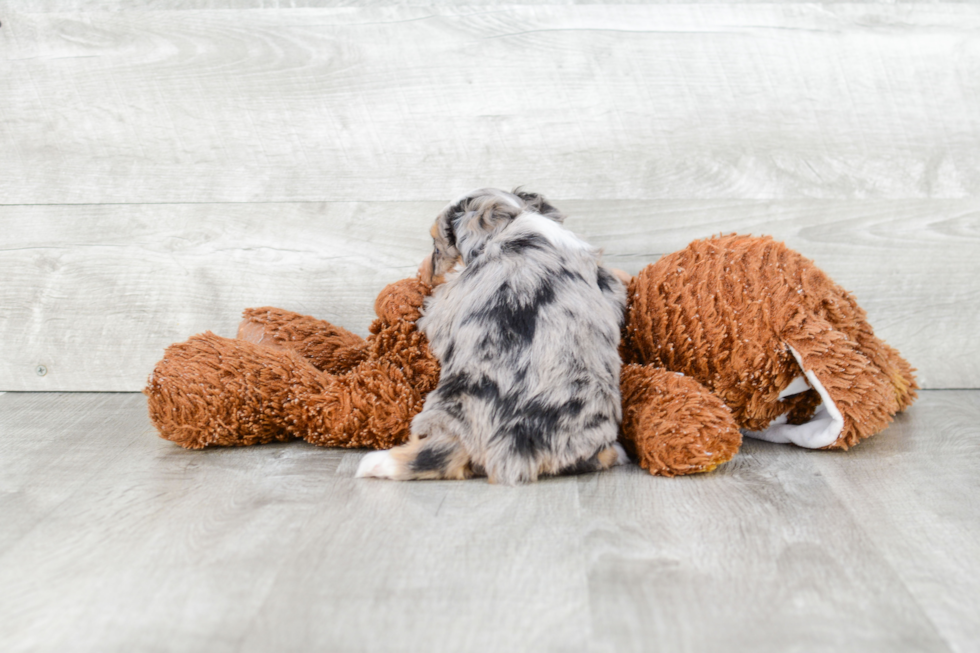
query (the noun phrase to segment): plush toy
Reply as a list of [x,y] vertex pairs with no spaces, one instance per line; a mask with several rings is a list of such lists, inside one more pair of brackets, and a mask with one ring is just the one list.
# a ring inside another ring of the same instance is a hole
[[910,365],[893,349],[876,336],[853,296],[830,280],[813,262],[773,239],[732,235],[697,241],[643,269],[630,283],[627,319],[621,351],[625,362],[638,362],[680,372],[699,381],[730,408],[737,423],[750,436],[776,442],[790,442],[806,448],[846,448],[884,429],[895,415],[915,401],[917,385]]
[[[768,239],[729,237],[700,241],[645,268],[630,281],[628,310],[622,345],[623,444],[640,465],[653,474],[669,476],[709,471],[734,456],[741,443],[740,428],[759,432],[750,435],[808,446],[846,447],[878,431],[914,398],[915,383],[909,365],[876,338],[853,299],[801,256]],[[367,340],[326,322],[274,308],[247,309],[236,340],[205,333],[168,348],[146,387],[150,416],[162,436],[187,448],[252,444],[301,438],[318,445],[385,449],[407,441],[411,421],[438,380],[438,364],[415,325],[429,287],[415,278],[389,285],[378,298]]]
[[161,436],[187,448],[256,444],[300,438],[317,445],[362,448],[390,448],[408,440],[410,419],[421,410],[425,395],[436,386],[440,367],[428,348],[424,335],[415,328],[421,304],[431,289],[416,279],[407,279],[387,286],[374,303],[378,319],[370,326],[371,336],[366,339],[323,321],[274,308],[246,309],[237,339],[222,338],[209,332],[169,347],[151,375],[146,390],[150,415]]

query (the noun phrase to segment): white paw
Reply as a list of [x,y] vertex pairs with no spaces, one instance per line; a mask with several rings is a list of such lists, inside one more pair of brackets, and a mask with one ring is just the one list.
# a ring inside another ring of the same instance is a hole
[[397,468],[396,462],[389,450],[382,450],[369,453],[362,458],[358,466],[355,477],[360,478],[368,477],[385,478],[393,478]]
[[617,442],[612,445],[615,449],[617,454],[617,458],[613,465],[615,466],[628,464],[630,461],[625,449]]

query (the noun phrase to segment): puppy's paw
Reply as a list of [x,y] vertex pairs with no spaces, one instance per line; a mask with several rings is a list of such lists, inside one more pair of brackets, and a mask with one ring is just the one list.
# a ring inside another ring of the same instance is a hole
[[620,443],[617,442],[612,445],[616,452],[616,459],[612,466],[624,465],[630,462],[629,458],[625,450]]
[[390,479],[394,477],[397,471],[397,462],[391,454],[389,450],[370,452],[362,458],[358,466],[355,477],[360,478],[370,477]]

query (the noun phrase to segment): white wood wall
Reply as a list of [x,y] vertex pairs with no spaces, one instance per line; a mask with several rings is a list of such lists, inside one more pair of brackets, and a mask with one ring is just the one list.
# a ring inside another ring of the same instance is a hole
[[423,6],[278,0],[4,0],[0,5],[0,390],[139,390],[166,345],[207,329],[231,336],[243,307],[267,304],[308,312],[365,334],[375,295],[385,283],[410,275],[429,246],[427,229],[436,211],[454,195],[477,186],[525,187],[545,194],[571,215],[568,225],[606,249],[608,261],[632,272],[698,237],[733,231],[773,235],[810,257],[858,297],[879,333],[910,358],[926,388],[980,388],[980,5],[965,3],[778,3],[563,5],[429,2]]

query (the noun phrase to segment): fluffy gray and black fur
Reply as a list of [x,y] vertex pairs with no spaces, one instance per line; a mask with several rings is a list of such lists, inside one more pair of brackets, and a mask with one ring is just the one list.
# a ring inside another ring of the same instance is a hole
[[411,442],[389,451],[370,454],[363,460],[357,475],[398,479],[463,478],[485,473],[492,482],[511,484],[536,480],[539,475],[599,470],[622,461],[622,451],[616,443],[621,416],[619,340],[626,300],[625,290],[618,278],[601,265],[599,252],[563,227],[564,215],[538,195],[483,188],[463,196],[440,213],[433,228],[432,278],[442,282],[427,300],[419,323],[441,365],[440,381],[413,422]]

